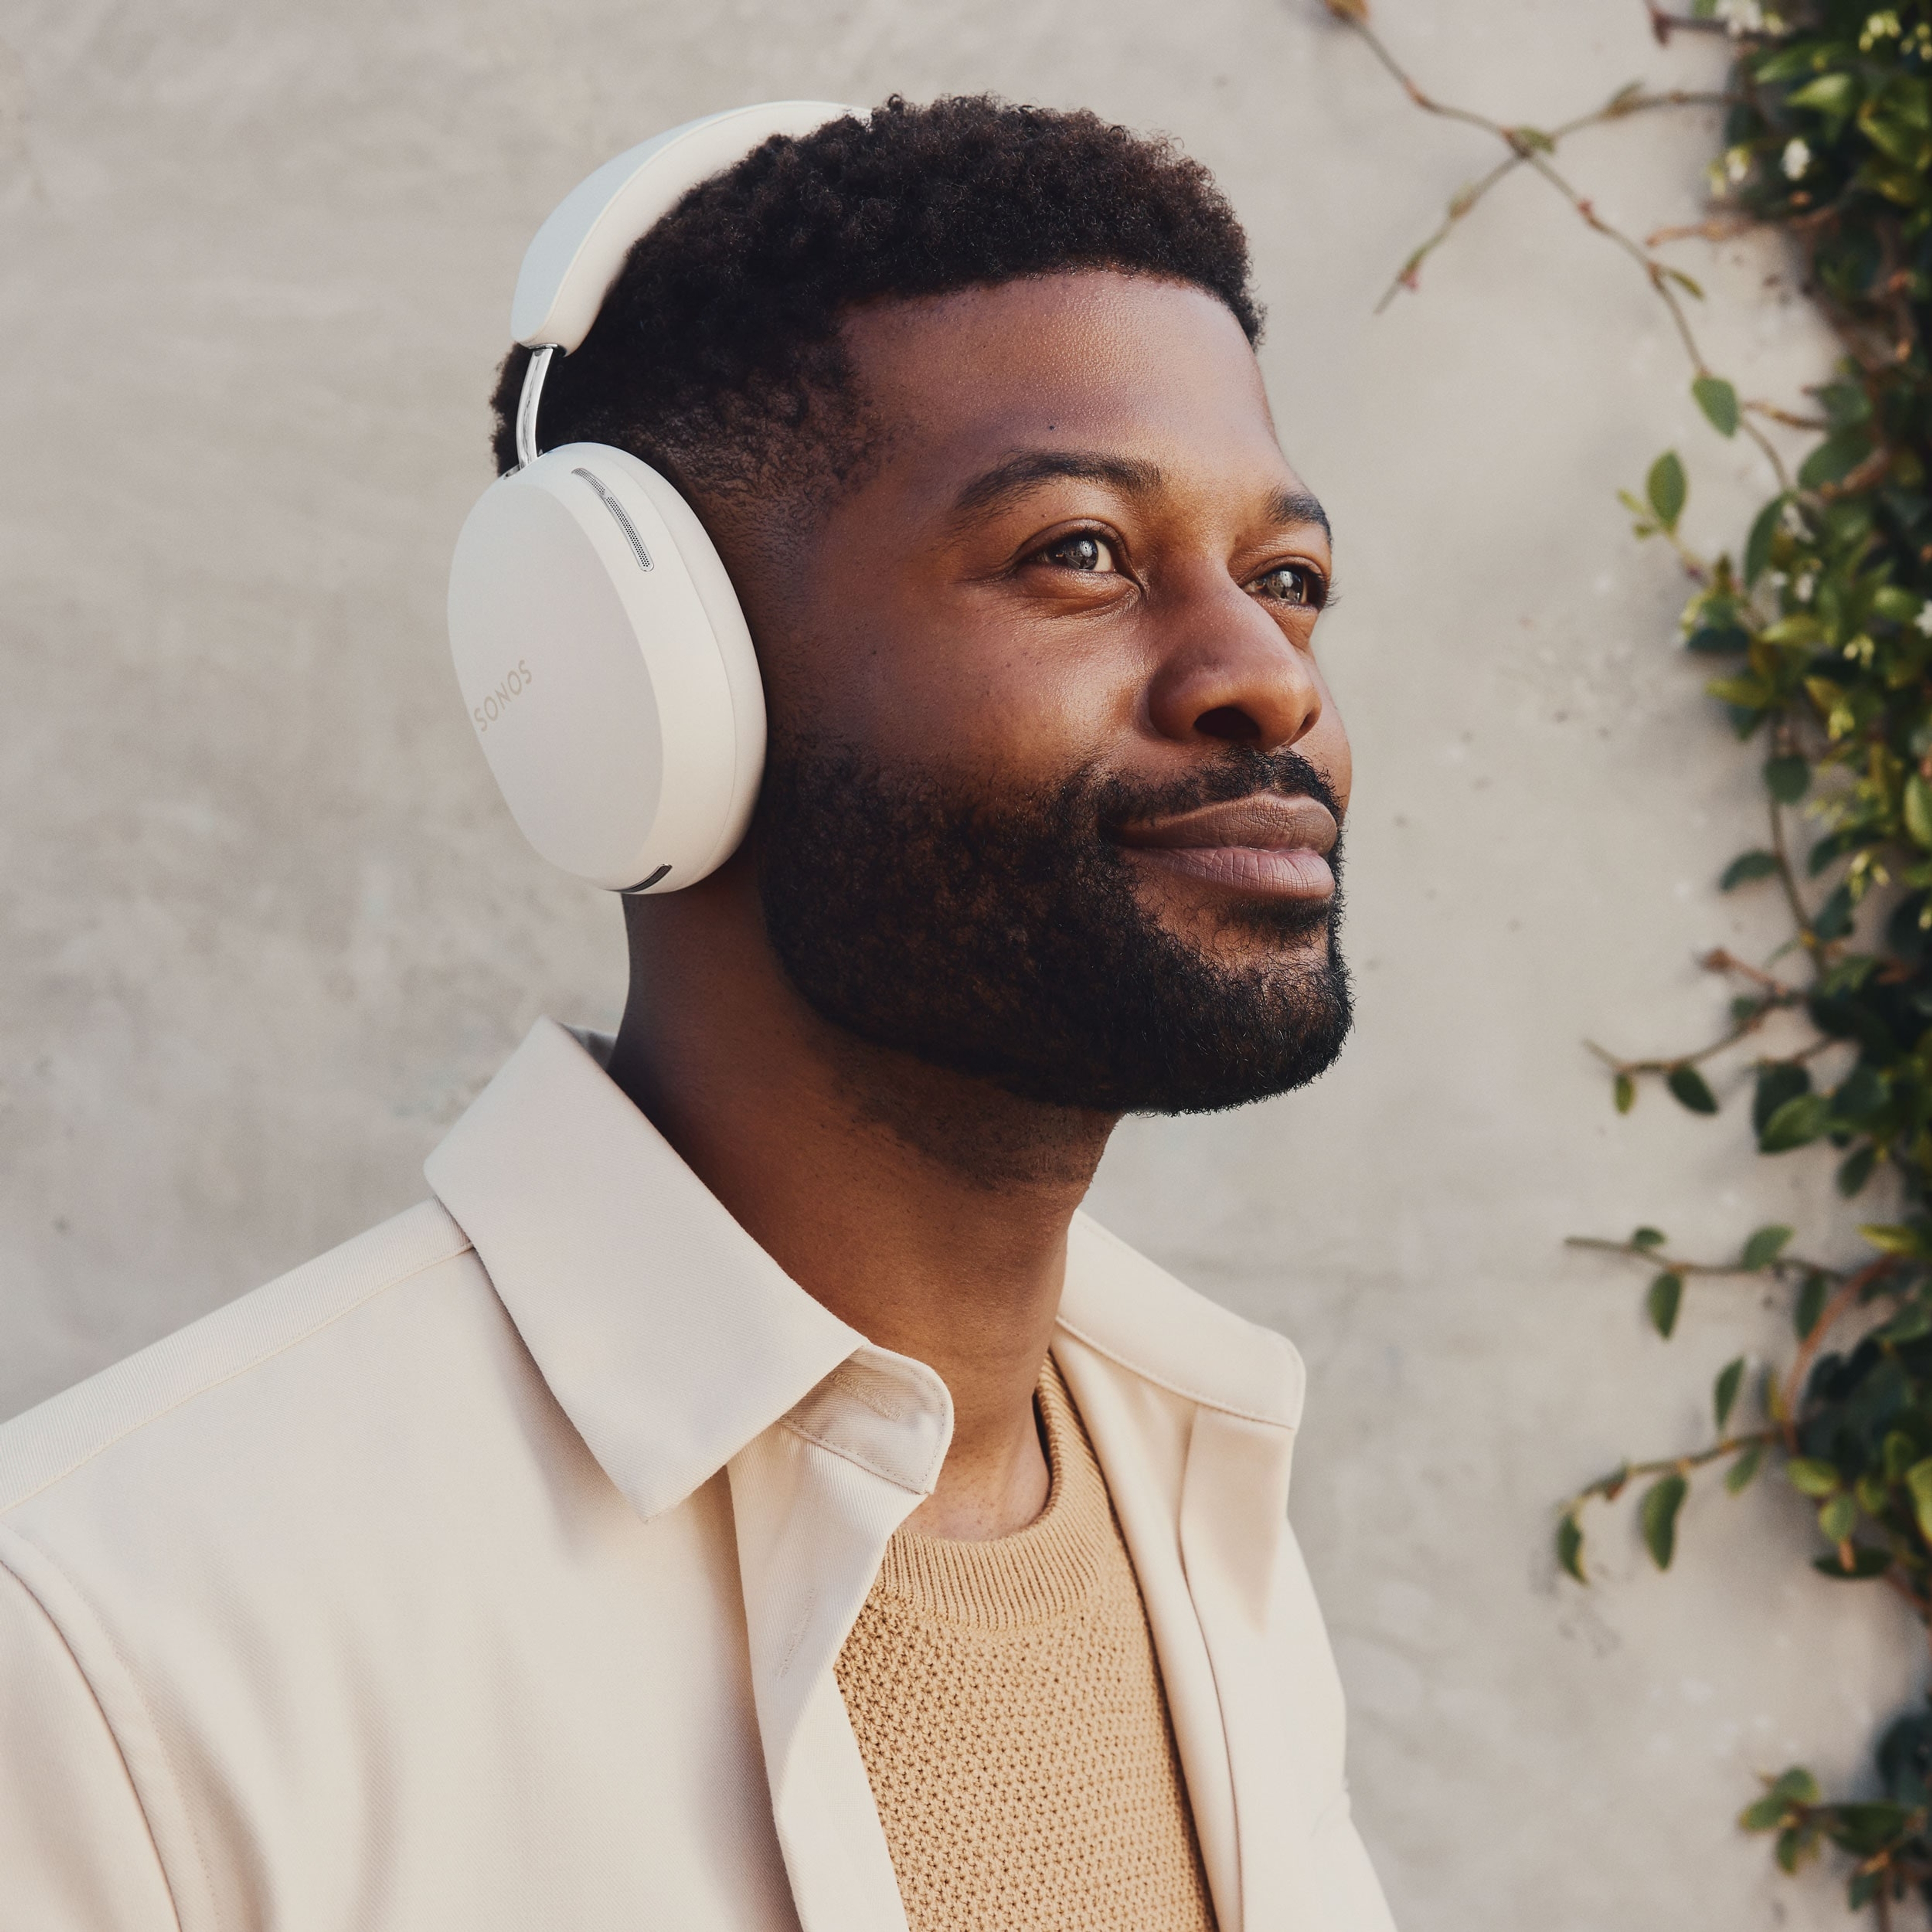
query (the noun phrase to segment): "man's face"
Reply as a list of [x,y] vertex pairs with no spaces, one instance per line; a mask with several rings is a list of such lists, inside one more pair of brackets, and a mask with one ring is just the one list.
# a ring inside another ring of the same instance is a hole
[[861,480],[826,510],[802,559],[784,570],[727,546],[759,646],[771,709],[771,755],[752,843],[768,933],[791,981],[820,1014],[853,1033],[1044,1102],[1114,1112],[1219,1108],[1302,1084],[1331,1061],[1348,1024],[1348,982],[1335,947],[1336,838],[1351,782],[1348,743],[1311,652],[1331,567],[1326,528],[1278,448],[1255,358],[1232,316],[1205,292],[1148,278],[1083,272],[860,311],[847,335],[879,445]]

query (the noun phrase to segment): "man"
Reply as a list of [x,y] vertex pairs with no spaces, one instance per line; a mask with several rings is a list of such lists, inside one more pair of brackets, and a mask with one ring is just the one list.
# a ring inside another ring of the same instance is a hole
[[[1291,1349],[1173,1283],[1076,1211],[1119,1115],[1225,1108],[1300,1085],[1330,1063],[1349,1018],[1334,890],[1348,749],[1310,651],[1331,574],[1326,520],[1281,456],[1258,372],[1244,238],[1198,167],[1095,119],[967,100],[885,108],[765,146],[692,193],[633,248],[588,338],[549,379],[544,440],[618,444],[672,478],[716,542],[757,643],[770,750],[752,833],[728,864],[676,896],[627,898],[632,992],[615,1042],[541,1024],[430,1160],[434,1199],[0,1430],[0,1928],[1094,1928],[1367,1932],[1388,1922],[1347,1812],[1339,1689],[1284,1512],[1302,1378]],[[499,388],[499,465],[511,466],[520,351]]]

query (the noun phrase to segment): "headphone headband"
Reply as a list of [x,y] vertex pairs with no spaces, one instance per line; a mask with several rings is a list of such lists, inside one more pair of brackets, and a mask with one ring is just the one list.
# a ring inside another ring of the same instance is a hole
[[743,836],[758,794],[765,748],[765,705],[754,644],[725,566],[695,513],[671,483],[625,449],[579,442],[539,454],[536,418],[547,366],[582,344],[632,246],[694,186],[742,159],[773,135],[797,136],[857,111],[826,102],[790,101],[741,108],[685,124],[622,154],[584,181],[551,214],[526,252],[512,307],[512,335],[531,351],[515,427],[518,466],[490,486],[464,524],[452,565],[448,614],[453,660],[480,745],[518,824],[541,854],[578,878],[620,892],[665,892],[698,882],[728,859]]
[[838,104],[792,100],[728,110],[684,124],[617,156],[580,183],[546,220],[525,254],[513,300],[511,331],[514,341],[526,346],[554,346],[568,355],[582,344],[632,247],[692,188],[744,158],[772,135],[802,136],[830,122],[860,111]]

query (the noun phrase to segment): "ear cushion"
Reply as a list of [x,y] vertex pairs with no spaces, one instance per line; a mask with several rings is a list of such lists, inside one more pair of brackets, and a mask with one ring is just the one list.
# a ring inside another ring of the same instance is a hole
[[465,522],[452,562],[448,604],[452,654],[474,730],[516,822],[542,856],[584,880],[614,890],[669,891],[694,883],[723,862],[740,841],[754,802],[764,752],[764,704],[752,642],[722,560],[695,515],[668,481],[626,452],[582,442],[560,447],[490,486]]

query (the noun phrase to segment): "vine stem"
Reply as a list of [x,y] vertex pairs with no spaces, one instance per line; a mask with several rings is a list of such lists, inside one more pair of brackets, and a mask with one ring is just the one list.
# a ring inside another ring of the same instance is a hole
[[[1360,36],[1414,105],[1425,112],[1474,128],[1502,142],[1510,152],[1475,186],[1452,199],[1447,218],[1436,232],[1412,252],[1377,308],[1380,313],[1400,287],[1414,288],[1420,266],[1490,190],[1517,166],[1527,166],[1564,198],[1587,226],[1618,248],[1641,267],[1653,291],[1664,304],[1697,378],[1712,374],[1672,282],[1688,280],[1634,238],[1600,215],[1591,200],[1579,193],[1548,159],[1560,140],[1583,127],[1665,105],[1724,104],[1730,96],[1680,90],[1652,96],[1624,90],[1602,107],[1550,131],[1502,122],[1481,113],[1438,100],[1420,87],[1370,22],[1366,0],[1324,0],[1330,13]],[[1792,481],[1779,452],[1755,422],[1741,416],[1737,428],[1752,441],[1771,466],[1781,493],[1790,494]],[[1668,30],[1699,25],[1652,9],[1653,26],[1662,20]]]
[[1612,1502],[1632,1480],[1645,1476],[1688,1473],[1690,1470],[1754,1447],[1780,1446],[1784,1438],[1774,1427],[1726,1437],[1706,1449],[1676,1456],[1626,1464],[1577,1491],[1564,1508],[1572,1511],[1593,1497]]
[[1824,968],[1820,945],[1810,916],[1805,908],[1791,859],[1784,828],[1783,810],[1775,797],[1768,801],[1769,835],[1780,885],[1801,941],[1811,963],[1814,977],[1822,977]]
[[1784,1425],[1787,1443],[1795,1442],[1796,1421],[1805,1376],[1828,1330],[1859,1301],[1868,1288],[1896,1268],[1896,1258],[1884,1255],[1846,1276],[1827,1303],[1808,1334],[1801,1341],[1785,1381],[1781,1402],[1786,1419]]
[[1659,1249],[1599,1238],[1570,1236],[1565,1238],[1564,1246],[1626,1256],[1669,1272],[1698,1276],[1751,1276],[1768,1273],[1779,1276],[1818,1274],[1835,1276],[1840,1271],[1822,1263],[1798,1256],[1782,1255],[1756,1268],[1748,1269],[1737,1263],[1698,1262],[1673,1259]]

